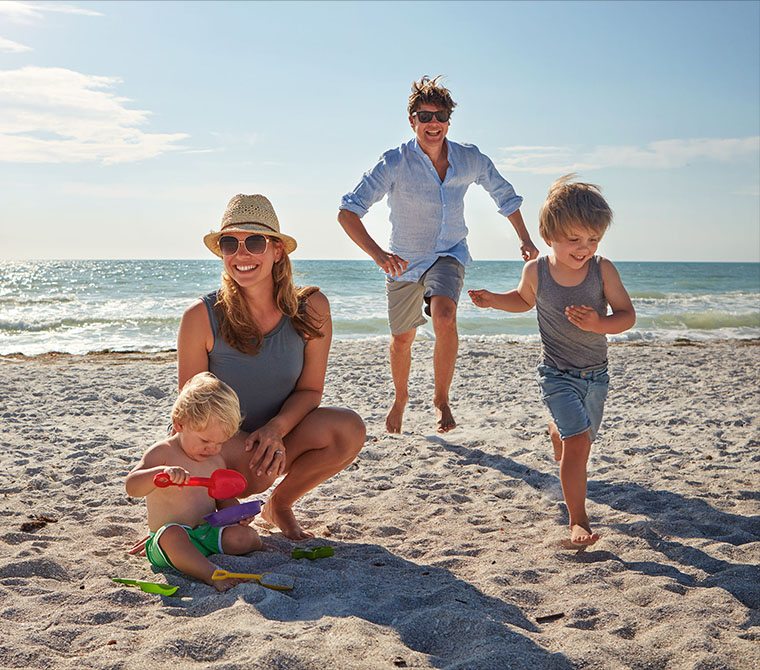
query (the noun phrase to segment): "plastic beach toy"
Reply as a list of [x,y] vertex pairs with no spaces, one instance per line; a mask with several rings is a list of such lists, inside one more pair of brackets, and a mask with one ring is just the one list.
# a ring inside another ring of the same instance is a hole
[[245,519],[251,518],[259,514],[261,507],[261,501],[252,501],[243,503],[208,514],[203,517],[211,526],[219,527],[234,524]]
[[265,573],[260,575],[243,573],[235,573],[220,569],[217,569],[212,575],[212,580],[221,580],[231,578],[253,579],[259,582],[262,586],[276,590],[290,590],[294,588],[295,580],[292,576],[272,573]]
[[171,596],[178,590],[178,586],[173,587],[165,585],[142,581],[118,578],[112,578],[112,581],[130,586],[136,586],[145,592],[167,596]]
[[159,473],[155,475],[153,481],[156,486],[160,488],[165,488],[171,485],[182,486],[204,486],[208,488],[208,495],[216,499],[224,499],[236,497],[244,492],[247,485],[245,477],[238,472],[233,470],[223,469],[216,469],[209,478],[201,477],[191,477],[183,484],[173,484],[170,480],[169,475],[165,473]]
[[297,548],[293,549],[291,556],[296,559],[306,558],[310,560],[314,560],[320,558],[331,557],[335,554],[333,547],[329,546],[320,546],[310,549]]

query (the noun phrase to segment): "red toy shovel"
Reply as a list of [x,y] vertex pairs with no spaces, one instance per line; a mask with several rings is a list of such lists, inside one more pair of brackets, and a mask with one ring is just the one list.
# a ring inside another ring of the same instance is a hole
[[[208,495],[213,498],[218,499],[224,499],[236,497],[245,491],[247,484],[247,479],[237,471],[225,469],[218,469],[213,472],[210,477],[191,477],[183,484],[177,486],[204,486],[208,488]],[[159,473],[154,476],[153,483],[160,488],[164,488],[174,484],[170,481],[169,475],[165,473]]]

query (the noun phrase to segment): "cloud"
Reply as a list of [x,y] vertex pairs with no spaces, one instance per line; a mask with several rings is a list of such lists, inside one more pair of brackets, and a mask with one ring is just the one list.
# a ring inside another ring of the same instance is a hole
[[94,10],[86,9],[70,4],[48,2],[43,4],[37,3],[22,2],[11,0],[0,1],[0,16],[5,16],[8,20],[20,23],[26,23],[36,20],[42,19],[45,12],[51,12],[95,16],[103,16],[103,14]]
[[650,143],[644,147],[620,145],[616,146],[601,145],[589,148],[553,146],[515,146],[501,148],[496,164],[498,168],[507,171],[520,171],[538,174],[551,174],[586,171],[614,167],[669,169],[679,168],[696,161],[709,161],[730,162],[760,156],[760,137],[755,137],[720,139],[710,138],[664,140]]
[[0,161],[32,163],[98,162],[108,164],[138,161],[185,148],[175,143],[189,136],[181,133],[168,134],[144,132],[137,127],[146,124],[150,111],[130,109],[125,106],[129,99],[115,95],[113,89],[122,81],[114,77],[88,75],[66,69],[28,66],[14,70],[0,70]]
[[0,37],[0,52],[7,53],[19,53],[28,52],[33,50],[32,48],[22,44]]

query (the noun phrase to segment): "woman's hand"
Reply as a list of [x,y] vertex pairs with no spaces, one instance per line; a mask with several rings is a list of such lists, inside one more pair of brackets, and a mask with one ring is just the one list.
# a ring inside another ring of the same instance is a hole
[[268,476],[277,477],[285,473],[286,454],[282,434],[269,424],[266,424],[259,429],[251,433],[245,441],[245,451],[253,451],[249,466],[259,477],[264,473]]

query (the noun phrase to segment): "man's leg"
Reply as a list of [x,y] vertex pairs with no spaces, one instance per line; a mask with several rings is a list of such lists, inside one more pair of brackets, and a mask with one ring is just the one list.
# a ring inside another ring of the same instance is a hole
[[386,417],[386,428],[389,433],[401,433],[403,413],[408,400],[408,382],[411,364],[411,349],[416,333],[416,328],[398,335],[392,335],[390,346],[390,363],[395,395],[393,404]]
[[449,391],[453,376],[458,349],[458,336],[456,320],[457,305],[455,301],[447,296],[433,295],[430,300],[430,308],[435,336],[435,341],[433,362],[434,366],[434,405],[436,409],[437,421],[437,431],[444,434],[457,426],[452,414],[449,405]]

